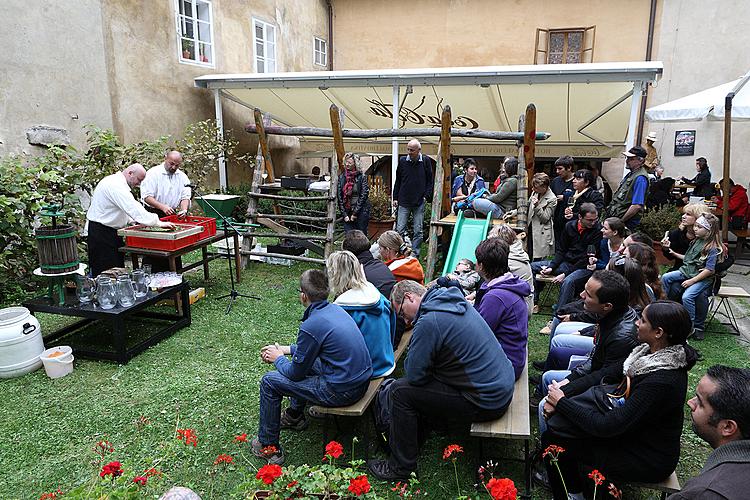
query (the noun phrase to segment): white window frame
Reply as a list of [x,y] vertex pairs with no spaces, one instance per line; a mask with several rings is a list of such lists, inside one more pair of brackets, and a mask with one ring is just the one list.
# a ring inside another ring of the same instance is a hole
[[[215,68],[216,55],[213,16],[213,6],[211,0],[174,0],[175,14],[175,26],[176,32],[178,60],[181,64],[185,64],[206,67]],[[183,57],[182,43],[183,38],[188,39],[188,37],[183,37],[181,28],[183,16],[188,21],[194,23],[193,35],[194,56],[198,57],[199,51],[198,47],[202,44],[207,45],[210,49],[210,60],[207,62],[196,59],[187,58]],[[208,19],[210,42],[203,41],[198,38],[199,34],[198,25],[207,21],[197,19],[197,12],[193,11],[194,17],[180,14],[180,2],[187,1],[193,4],[193,8],[197,10],[197,5],[202,4],[208,7]]]
[[[325,39],[315,36],[313,38],[313,64],[317,66],[327,67],[328,63],[327,50],[327,42]],[[323,50],[318,52],[317,48],[317,43],[320,42]],[[318,54],[322,54],[322,63],[318,61]]]
[[[252,19],[253,47],[253,65],[255,73],[270,73],[279,71],[277,52],[278,44],[278,33],[275,25],[254,17]],[[258,40],[256,36],[256,25],[260,25],[263,29],[264,39]],[[263,56],[259,56],[257,52],[257,43],[263,43]],[[273,42],[269,42],[267,34],[269,29],[273,31]],[[268,64],[269,60],[273,62],[274,67],[273,71],[268,71]],[[273,57],[268,57],[270,45],[273,45]],[[262,72],[258,68],[259,59],[261,59],[263,64]]]

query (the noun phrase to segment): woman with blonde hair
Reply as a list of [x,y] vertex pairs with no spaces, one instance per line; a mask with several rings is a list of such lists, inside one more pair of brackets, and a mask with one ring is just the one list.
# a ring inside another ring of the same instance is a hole
[[326,264],[329,283],[334,299],[333,303],[343,308],[354,320],[363,336],[372,360],[373,378],[388,376],[396,368],[392,342],[395,335],[396,317],[390,303],[378,290],[375,286],[367,281],[362,266],[354,254],[348,251],[337,251],[329,255]]
[[370,216],[369,188],[366,174],[362,173],[359,155],[349,152],[344,156],[345,170],[339,177],[338,186],[338,206],[343,218],[345,232],[358,228],[366,234]]
[[378,244],[380,257],[392,272],[397,282],[404,280],[412,280],[422,285],[424,284],[424,271],[418,259],[411,255],[411,247],[407,244],[399,233],[393,230],[390,230],[383,233],[378,239]]
[[675,254],[683,255],[687,250],[691,243],[695,238],[693,226],[697,218],[706,213],[710,213],[708,206],[702,203],[684,205],[682,209],[683,213],[679,226],[675,229],[669,232],[661,242],[662,246],[662,252],[669,260],[673,260],[674,264],[669,271],[677,271],[682,265],[682,259],[677,258]]
[[544,173],[536,173],[532,180],[532,189],[533,193],[529,199],[527,219],[529,223],[527,233],[531,235],[531,245],[530,252],[532,260],[539,260],[555,253],[555,237],[553,227],[553,218],[558,201],[556,196],[550,188],[550,177]]

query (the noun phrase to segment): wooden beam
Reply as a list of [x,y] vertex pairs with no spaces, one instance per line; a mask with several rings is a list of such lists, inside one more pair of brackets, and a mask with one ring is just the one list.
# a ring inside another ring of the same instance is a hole
[[438,219],[449,213],[451,209],[450,190],[451,192],[451,176],[452,166],[450,161],[451,157],[451,123],[452,119],[450,106],[446,105],[441,115],[441,125],[440,148],[441,152],[438,158],[442,163],[442,184],[441,188],[442,192],[442,197],[441,210]]
[[[445,106],[442,112],[441,117],[440,153],[438,156],[434,179],[433,195],[430,225],[427,266],[425,276],[425,282],[432,281],[435,273],[435,269],[437,261],[437,251],[439,231],[434,225],[441,217],[441,211],[443,207],[444,187],[446,176],[449,184],[451,171],[449,161],[450,156],[451,120],[451,110],[450,106]],[[450,203],[450,197],[448,196],[448,203]]]
[[329,200],[327,209],[328,217],[330,221],[327,226],[326,234],[327,240],[325,246],[325,259],[333,252],[333,243],[334,237],[337,205],[335,198],[338,193],[338,177],[340,173],[344,171],[344,144],[342,130],[342,123],[344,118],[343,109],[341,113],[336,105],[331,105],[329,112],[332,128],[335,152],[338,168],[334,173],[332,165],[330,175],[329,196],[334,199]]
[[327,201],[331,199],[335,199],[335,197],[327,196],[307,196],[303,197],[293,196],[276,195],[263,193],[257,193],[249,192],[248,195],[253,198],[259,198],[276,200],[289,201]]
[[271,183],[275,182],[274,168],[273,168],[265,127],[263,123],[263,116],[259,108],[255,108],[254,113],[255,124],[264,161],[263,162],[264,167],[268,175],[268,179]]
[[[440,136],[441,130],[437,128],[401,128],[397,129],[369,129],[365,130],[353,129],[342,129],[342,136],[352,138],[399,137],[432,136]],[[523,140],[523,134],[519,132],[489,131],[478,129],[467,129],[451,128],[450,134],[454,137],[461,137],[516,141]],[[267,126],[263,129],[267,135],[306,136],[319,137],[333,137],[333,130],[313,127],[293,127]],[[545,140],[550,137],[550,133],[538,132],[535,140]],[[256,125],[248,124],[245,128],[246,132],[253,133],[258,133]]]
[[522,125],[519,130],[524,133],[524,141],[520,146],[522,149],[519,155],[520,161],[518,172],[517,195],[517,216],[518,226],[527,227],[527,208],[530,188],[534,172],[535,156],[536,114],[535,104],[529,104],[526,109],[525,115],[523,118]]

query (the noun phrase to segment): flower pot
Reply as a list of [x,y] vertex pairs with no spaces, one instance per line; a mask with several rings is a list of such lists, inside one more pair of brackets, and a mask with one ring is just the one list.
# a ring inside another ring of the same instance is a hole
[[669,259],[663,254],[661,242],[657,241],[653,241],[653,246],[656,256],[656,261],[657,265],[666,265],[671,266],[673,263],[673,261]]
[[368,224],[368,237],[371,241],[377,239],[380,235],[389,230],[393,229],[395,220],[393,217],[389,219],[380,221],[381,220],[370,220]]

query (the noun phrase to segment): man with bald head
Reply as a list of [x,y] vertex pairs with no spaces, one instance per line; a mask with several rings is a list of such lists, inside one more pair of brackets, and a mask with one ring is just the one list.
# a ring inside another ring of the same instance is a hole
[[404,237],[409,216],[412,213],[413,221],[412,250],[417,257],[423,238],[423,221],[425,200],[431,200],[433,188],[433,174],[431,160],[426,156],[422,155],[420,142],[413,138],[407,145],[407,155],[399,159],[393,193],[394,204],[397,208],[397,214],[396,231]]
[[191,188],[186,186],[190,181],[186,174],[180,169],[182,162],[182,154],[177,151],[171,151],[165,155],[164,162],[149,169],[141,186],[141,200],[145,203],[147,210],[155,212],[161,217],[177,214],[185,214],[190,206],[191,194]]
[[172,228],[173,224],[160,221],[158,215],[148,212],[134,197],[131,190],[141,184],[146,176],[146,170],[141,164],[135,163],[121,171],[103,178],[95,188],[87,214],[89,266],[93,277],[112,267],[124,267],[124,255],[117,250],[124,245],[123,239],[117,234],[117,230],[122,228],[134,221],[144,225]]

